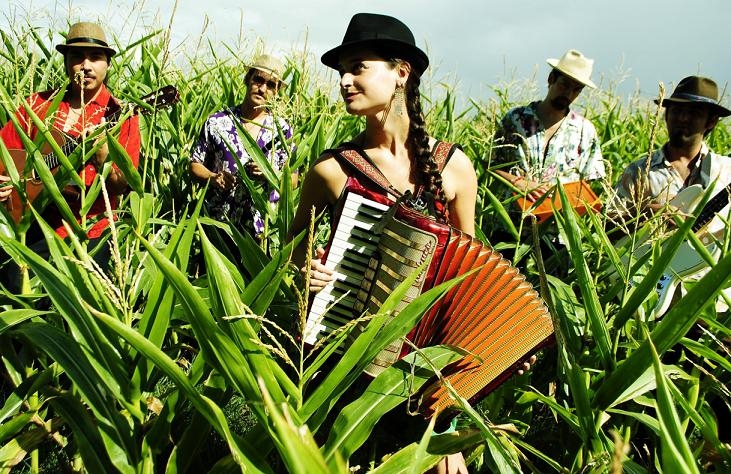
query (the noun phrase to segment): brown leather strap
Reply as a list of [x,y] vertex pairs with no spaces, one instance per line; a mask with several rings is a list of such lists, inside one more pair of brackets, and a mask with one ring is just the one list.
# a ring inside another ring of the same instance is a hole
[[438,141],[435,146],[432,152],[432,156],[437,166],[439,172],[441,173],[444,169],[455,151],[456,150],[462,148],[458,145],[442,141]]
[[344,158],[347,163],[369,179],[384,191],[397,197],[401,197],[402,193],[393,187],[389,181],[375,165],[356,148],[342,147],[332,151],[337,152],[337,156]]
[[[402,193],[395,189],[384,175],[360,149],[352,143],[347,142],[337,148],[329,150],[335,157],[339,157],[357,171],[369,179],[387,193],[401,198]],[[441,173],[456,149],[460,148],[459,145],[441,141],[437,141],[432,151],[432,156],[437,166],[438,171]]]

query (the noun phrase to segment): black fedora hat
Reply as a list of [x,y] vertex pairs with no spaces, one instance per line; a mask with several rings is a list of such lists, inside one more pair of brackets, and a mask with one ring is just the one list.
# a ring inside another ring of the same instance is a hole
[[416,46],[413,34],[407,26],[398,19],[386,15],[367,13],[358,13],[353,16],[349,24],[341,44],[322,55],[321,60],[323,64],[334,69],[338,69],[340,56],[345,51],[356,47],[363,48],[373,48],[378,52],[387,52],[395,58],[407,60],[420,76],[425,71],[429,64],[429,60],[426,54]]
[[[731,115],[731,111],[721,105],[718,100],[718,88],[716,82],[709,78],[697,76],[689,76],[680,81],[670,97],[663,100],[661,105],[665,107],[669,104],[678,103],[686,103],[707,104],[719,117],[724,117]],[[654,103],[658,103],[657,99]]]

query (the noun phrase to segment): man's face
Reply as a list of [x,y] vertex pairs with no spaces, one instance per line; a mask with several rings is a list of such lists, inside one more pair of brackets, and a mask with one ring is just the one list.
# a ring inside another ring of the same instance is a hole
[[681,147],[690,145],[701,142],[705,134],[713,125],[708,107],[702,104],[694,103],[666,103],[665,118],[670,144],[676,147]]
[[579,96],[585,85],[557,72],[549,83],[548,93],[546,98],[553,108],[557,110],[566,110],[570,105]]
[[258,69],[254,69],[248,74],[249,78],[247,85],[247,93],[249,101],[256,106],[264,106],[276,93],[279,86],[279,82],[274,76],[267,72]]
[[67,74],[71,81],[72,87],[78,91],[82,90],[90,92],[96,92],[102,85],[106,77],[109,65],[108,58],[104,50],[97,48],[69,48],[65,57],[65,62]]

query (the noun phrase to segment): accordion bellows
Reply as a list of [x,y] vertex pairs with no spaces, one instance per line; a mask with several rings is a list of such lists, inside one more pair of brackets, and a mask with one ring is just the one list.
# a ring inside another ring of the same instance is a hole
[[[458,347],[468,354],[460,361],[445,368],[441,373],[461,397],[473,401],[487,394],[514,372],[517,363],[521,363],[550,340],[553,333],[552,320],[541,298],[520,272],[491,247],[447,225],[439,223],[398,204],[394,212],[382,214],[371,229],[370,236],[373,241],[367,250],[359,249],[368,253],[368,267],[359,275],[364,275],[352,304],[351,314],[355,317],[365,312],[375,313],[392,291],[425,261],[431,259],[430,263],[409,289],[397,310],[402,309],[421,292],[469,272],[474,271],[450,290],[427,312],[408,337],[417,346],[449,345]],[[419,411],[427,417],[448,410],[456,403],[437,378],[422,390]],[[375,376],[405,354],[403,341],[397,341],[380,353],[366,371]],[[327,314],[316,316],[311,313],[312,318],[328,318]],[[336,272],[339,264],[332,262]],[[314,321],[308,322],[311,331]]]

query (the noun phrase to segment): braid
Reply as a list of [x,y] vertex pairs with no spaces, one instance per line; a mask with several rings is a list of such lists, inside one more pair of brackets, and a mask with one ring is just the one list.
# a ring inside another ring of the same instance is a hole
[[431,154],[428,135],[421,105],[419,88],[420,80],[416,74],[411,74],[406,84],[406,106],[410,122],[407,144],[414,158],[413,162],[414,170],[418,183],[422,184],[429,193],[446,209],[446,199],[443,193],[441,174]]

